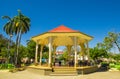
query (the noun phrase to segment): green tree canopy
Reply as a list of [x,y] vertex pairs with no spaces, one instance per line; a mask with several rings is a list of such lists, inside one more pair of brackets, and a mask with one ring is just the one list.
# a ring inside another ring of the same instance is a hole
[[[1,34],[0,35],[0,56],[3,57],[7,57],[8,51],[8,47],[9,39],[8,39]],[[11,47],[9,50],[11,51],[9,52],[11,56],[13,56],[15,44],[12,40],[10,45]]]
[[100,49],[96,47],[92,48],[90,50],[90,57],[93,59],[97,59],[103,57],[107,57],[108,55],[106,50],[104,49]]
[[117,47],[119,52],[120,52],[120,33],[109,32],[108,34],[109,35],[105,37],[103,42],[102,43],[98,43],[97,46],[99,48],[100,48],[104,49],[108,51],[115,47]]
[[110,49],[115,46],[118,48],[118,49],[120,53],[120,33],[109,32],[107,37],[104,38],[104,43],[107,48]]
[[[28,40],[27,43],[28,56],[30,58],[34,58],[35,56],[36,44],[33,40]],[[43,51],[43,58],[48,58],[48,54],[49,48],[46,46],[44,46],[43,49],[42,53]],[[38,50],[39,53],[40,51],[40,46],[42,45],[39,45]]]

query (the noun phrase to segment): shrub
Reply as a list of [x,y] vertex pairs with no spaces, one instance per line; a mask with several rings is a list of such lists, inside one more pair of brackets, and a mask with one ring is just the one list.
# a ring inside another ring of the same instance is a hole
[[8,69],[12,69],[16,67],[12,64],[8,64],[8,68],[7,66]]
[[8,64],[4,63],[6,64],[0,64],[0,69],[13,69],[14,67],[14,65],[12,64]]
[[101,62],[101,66],[104,67],[110,66],[109,65],[109,63],[105,62]]
[[115,68],[119,70],[120,70],[120,65],[115,65]]
[[109,64],[110,68],[115,68],[115,64],[113,63],[111,63]]
[[120,62],[116,62],[116,65],[120,65]]

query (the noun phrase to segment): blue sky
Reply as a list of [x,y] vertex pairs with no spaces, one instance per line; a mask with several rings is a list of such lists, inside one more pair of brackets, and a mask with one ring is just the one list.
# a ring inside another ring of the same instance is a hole
[[[0,17],[6,15],[12,17],[16,15],[17,15],[17,10],[20,9],[24,15],[28,16],[31,20],[31,26],[30,31],[26,34],[23,35],[22,40],[22,44],[24,45],[26,44],[26,40],[28,40],[33,36],[43,33],[52,29],[60,25],[64,25],[72,29],[77,30],[78,30],[94,37],[94,38],[90,43],[90,47],[94,47],[98,42],[102,42],[104,37],[108,35],[106,34],[110,31],[120,32],[120,0],[0,0]],[[5,24],[6,20],[4,20],[0,19],[0,33],[4,34],[7,38],[8,37],[3,31],[2,29],[4,24]],[[14,41],[14,38],[13,39]]]

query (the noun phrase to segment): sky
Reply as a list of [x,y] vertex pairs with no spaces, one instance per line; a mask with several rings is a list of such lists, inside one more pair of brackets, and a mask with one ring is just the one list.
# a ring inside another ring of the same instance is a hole
[[[57,27],[60,25],[64,25],[74,30],[79,30],[79,31],[94,37],[94,39],[89,43],[89,47],[95,47],[98,42],[102,42],[105,36],[107,36],[109,31],[116,32],[120,32],[120,0],[0,0],[0,17],[6,15],[12,17],[16,15],[17,15],[17,10],[20,9],[23,14],[31,19],[31,22],[30,31],[23,35],[21,41],[23,45],[26,45],[26,40],[30,40],[31,37],[48,31]],[[1,32],[4,36],[8,37],[3,30],[3,26],[7,21],[0,18],[0,34]],[[15,37],[13,37],[13,40],[15,40]]]

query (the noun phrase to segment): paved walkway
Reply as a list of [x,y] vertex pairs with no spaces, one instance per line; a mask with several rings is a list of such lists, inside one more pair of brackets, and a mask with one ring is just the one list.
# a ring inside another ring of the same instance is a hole
[[33,73],[26,70],[24,71],[13,73],[9,72],[5,70],[3,70],[1,71],[0,69],[0,79],[120,79],[120,71],[113,71],[101,72],[97,72],[85,75],[71,76],[42,76],[38,74]]

